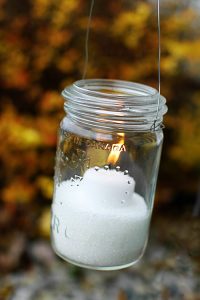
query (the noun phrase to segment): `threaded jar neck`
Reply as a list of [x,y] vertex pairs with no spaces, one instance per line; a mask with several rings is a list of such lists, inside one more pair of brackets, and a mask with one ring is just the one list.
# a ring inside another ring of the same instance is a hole
[[103,130],[109,130],[118,132],[123,131],[148,131],[153,129],[158,130],[162,127],[163,115],[167,112],[166,99],[159,94],[157,90],[146,85],[126,81],[101,79],[88,79],[74,82],[74,83],[63,90],[62,94],[65,101],[64,108],[67,113],[69,118],[74,122],[86,127]]

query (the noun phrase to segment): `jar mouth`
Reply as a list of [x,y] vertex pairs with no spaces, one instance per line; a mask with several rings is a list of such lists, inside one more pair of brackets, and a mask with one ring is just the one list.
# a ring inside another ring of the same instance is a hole
[[162,124],[163,116],[167,111],[166,100],[163,96],[159,95],[157,90],[149,86],[142,84],[126,81],[118,80],[96,79],[88,79],[86,80],[80,80],[65,88],[62,94],[65,100],[64,108],[71,119],[83,125],[99,129],[111,129],[119,132],[119,130],[135,130],[142,131],[149,130],[153,128],[158,130]]

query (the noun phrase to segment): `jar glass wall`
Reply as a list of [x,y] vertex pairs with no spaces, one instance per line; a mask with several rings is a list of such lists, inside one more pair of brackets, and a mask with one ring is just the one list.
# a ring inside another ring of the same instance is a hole
[[[144,112],[141,108],[141,100],[145,98],[144,86],[138,85],[137,88],[141,90],[138,101],[139,105],[129,105],[127,114],[127,96],[138,98],[138,93],[131,94],[135,87],[127,91],[127,82],[110,81],[107,87],[100,81],[94,85],[94,81],[87,80],[81,83],[87,89],[87,97],[85,97],[86,111],[82,100],[83,107],[79,107],[73,101],[77,98],[79,102],[80,95],[73,94],[67,98],[67,108],[68,114],[61,123],[56,159],[54,197],[52,207],[52,242],[55,252],[64,259],[75,264],[89,268],[107,270],[124,268],[137,262],[142,255],[147,243],[149,227],[151,217],[163,139],[163,135],[160,123],[148,129],[144,128],[144,119],[140,124],[140,120],[146,113],[147,123],[151,122],[151,116],[144,106]],[[159,119],[166,110],[164,98],[160,102]],[[113,112],[112,104],[114,108],[117,104],[112,102],[119,96],[117,100],[122,106]],[[149,106],[155,115],[156,102]],[[101,104],[94,102],[99,97]],[[91,90],[97,94],[88,95]],[[149,102],[153,101],[151,96]]]

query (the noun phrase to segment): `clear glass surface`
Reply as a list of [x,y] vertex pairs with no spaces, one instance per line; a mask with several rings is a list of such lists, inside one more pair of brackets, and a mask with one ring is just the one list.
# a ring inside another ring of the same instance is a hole
[[154,89],[141,85],[119,81],[93,80],[84,80],[76,83],[63,92],[67,114],[61,123],[56,158],[54,194],[52,208],[52,244],[56,253],[65,260],[83,267],[102,270],[115,270],[129,266],[137,262],[143,255],[147,242],[156,186],[163,138],[161,126],[163,115],[166,111],[165,101],[162,96],[158,102],[159,95]]
[[[94,138],[94,133],[80,128],[77,135],[77,126],[73,127],[67,119],[63,122],[62,127],[69,125],[69,132],[64,128],[60,129],[60,134],[56,160],[54,198],[52,208],[52,236],[53,246],[57,254],[65,259],[78,265],[90,268],[106,270],[119,269],[135,263],[143,254],[148,238],[149,225],[152,211],[161,150],[163,136],[161,131],[128,133],[123,136],[116,134],[97,134]],[[121,178],[124,185],[120,186]],[[128,187],[133,185],[134,180],[134,189]],[[111,154],[116,155],[113,159]],[[134,202],[134,198],[139,201]]]

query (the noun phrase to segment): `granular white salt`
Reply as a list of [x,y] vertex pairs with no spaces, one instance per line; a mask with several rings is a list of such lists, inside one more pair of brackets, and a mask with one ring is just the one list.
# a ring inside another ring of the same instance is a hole
[[133,178],[119,171],[90,168],[81,179],[77,177],[71,180],[67,180],[56,186],[54,200],[52,207],[52,228],[53,244],[56,252],[67,260],[82,265],[94,267],[110,267],[126,265],[130,264],[138,259],[147,241],[150,218],[150,214],[145,201],[143,197],[134,192],[135,182]]

